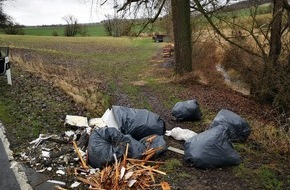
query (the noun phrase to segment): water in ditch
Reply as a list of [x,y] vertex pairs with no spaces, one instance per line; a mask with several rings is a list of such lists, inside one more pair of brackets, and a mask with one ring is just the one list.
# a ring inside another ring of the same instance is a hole
[[250,90],[248,86],[248,85],[243,82],[239,80],[235,80],[231,79],[231,78],[227,72],[222,65],[218,64],[216,67],[217,71],[221,72],[224,78],[224,80],[226,84],[227,85],[232,89],[245,95],[250,95]]

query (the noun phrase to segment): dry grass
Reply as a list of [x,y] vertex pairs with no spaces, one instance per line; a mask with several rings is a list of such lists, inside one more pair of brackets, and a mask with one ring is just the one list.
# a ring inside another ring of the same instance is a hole
[[36,58],[30,61],[25,61],[20,56],[14,55],[12,61],[20,66],[25,70],[40,76],[45,80],[52,82],[56,86],[60,88],[70,96],[73,98],[76,103],[80,103],[86,107],[87,109],[100,115],[105,111],[105,107],[107,107],[108,103],[104,98],[103,92],[98,90],[98,85],[101,81],[94,79],[89,79],[85,77],[87,75],[82,74],[80,70],[65,67],[62,65],[58,65],[44,64],[40,58]]

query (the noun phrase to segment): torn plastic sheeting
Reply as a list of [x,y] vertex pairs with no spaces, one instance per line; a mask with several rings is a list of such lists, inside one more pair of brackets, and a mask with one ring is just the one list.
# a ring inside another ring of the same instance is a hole
[[198,134],[193,131],[188,129],[183,129],[179,127],[176,127],[171,130],[167,130],[165,134],[167,136],[172,136],[174,139],[179,140],[187,141],[188,140],[192,137]]
[[193,99],[194,100],[190,100],[179,102],[178,101],[172,109],[172,115],[179,121],[196,121],[201,120],[202,113],[201,112],[197,100]]
[[88,121],[87,117],[78,116],[72,115],[66,115],[65,121],[65,125],[67,125],[77,127],[89,127],[88,122]]
[[215,127],[205,131],[195,136],[190,139],[184,144],[185,148],[184,152],[185,154],[184,158],[186,163],[194,165],[195,167],[204,169],[209,168],[216,168],[226,166],[231,166],[240,164],[241,160],[240,155],[235,150],[229,140],[229,129],[221,125]]
[[250,134],[251,132],[250,125],[246,122],[247,121],[235,113],[231,111],[224,109],[223,109],[219,111],[217,115],[212,122],[210,126],[210,128],[217,127],[215,126],[222,125],[230,129],[230,133],[229,137],[231,141],[236,142],[245,142]]
[[129,108],[121,106],[112,106],[112,111],[114,115],[118,125],[118,127],[123,134],[130,134],[134,139],[139,140],[147,136],[155,134],[158,135],[164,135],[165,131],[165,122],[156,114],[145,109],[137,109]]

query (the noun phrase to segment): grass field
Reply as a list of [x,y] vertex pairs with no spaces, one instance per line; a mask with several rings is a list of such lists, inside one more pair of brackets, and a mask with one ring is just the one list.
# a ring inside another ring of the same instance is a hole
[[[97,97],[92,96],[85,91],[71,87],[74,86],[78,87],[82,85],[81,89],[85,89],[89,88],[93,92],[97,91],[94,86],[97,80],[100,86],[106,86],[115,91],[116,86],[123,86],[126,91],[132,93],[136,92],[138,87],[125,85],[133,81],[137,81],[142,73],[146,73],[145,68],[150,62],[150,58],[156,54],[156,50],[162,46],[152,42],[151,38],[124,38],[102,37],[88,37],[76,38],[40,36],[13,36],[1,35],[2,46],[9,46],[14,60],[30,71],[35,72],[47,78],[52,78],[49,76],[64,76],[61,78],[55,77],[55,83],[65,90],[69,90],[74,91],[70,94],[78,101],[90,105],[91,109],[98,107],[98,113],[102,113],[105,106],[109,102],[102,99],[96,100]],[[86,73],[86,76],[82,76],[78,73]],[[90,102],[98,102],[97,104]],[[21,53],[18,52],[21,48]],[[134,51],[134,56],[131,55]],[[23,51],[28,53],[23,53]]]
[[[24,32],[24,35],[45,36],[64,36],[64,32],[65,26],[28,26],[23,28]],[[94,37],[99,36],[107,36],[104,26],[101,24],[91,24],[87,25],[83,25],[86,27],[87,31],[87,32],[86,36],[90,36]],[[1,31],[0,30],[0,34],[2,34],[5,32]],[[81,35],[76,35],[79,36]]]

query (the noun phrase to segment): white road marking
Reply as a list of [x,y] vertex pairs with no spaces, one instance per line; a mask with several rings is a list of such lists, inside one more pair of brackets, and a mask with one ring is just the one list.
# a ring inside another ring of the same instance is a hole
[[13,153],[9,148],[10,144],[5,134],[5,129],[1,122],[0,125],[0,139],[1,139],[4,146],[4,148],[10,162],[10,167],[13,171],[19,185],[22,190],[33,190],[31,186],[27,183],[27,177],[22,166],[15,161],[13,157]]

